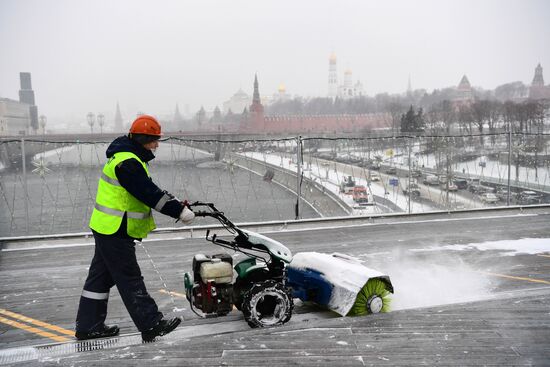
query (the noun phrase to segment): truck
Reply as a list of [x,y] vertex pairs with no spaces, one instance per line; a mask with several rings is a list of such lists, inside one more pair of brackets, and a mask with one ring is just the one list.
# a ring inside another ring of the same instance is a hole
[[353,189],[355,186],[355,181],[352,176],[347,176],[340,184],[340,193],[348,194],[352,194]]
[[366,186],[358,185],[353,188],[352,193],[352,197],[354,201],[360,205],[367,205],[369,202]]

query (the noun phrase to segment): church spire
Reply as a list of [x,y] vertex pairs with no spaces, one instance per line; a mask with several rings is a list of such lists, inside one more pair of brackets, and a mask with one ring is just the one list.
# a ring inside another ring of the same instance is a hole
[[259,92],[259,88],[258,83],[257,74],[255,74],[254,85],[253,100],[253,104],[258,103],[256,104],[261,104]]

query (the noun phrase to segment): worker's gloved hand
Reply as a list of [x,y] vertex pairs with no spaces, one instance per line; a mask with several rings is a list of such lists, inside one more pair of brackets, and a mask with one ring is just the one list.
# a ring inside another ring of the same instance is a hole
[[190,224],[195,217],[195,216],[194,212],[190,210],[187,206],[184,206],[184,207],[181,213],[180,214],[179,219],[185,224]]

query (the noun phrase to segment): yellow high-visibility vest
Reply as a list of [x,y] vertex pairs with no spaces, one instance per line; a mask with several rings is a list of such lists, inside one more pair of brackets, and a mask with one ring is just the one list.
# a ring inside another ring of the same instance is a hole
[[118,152],[113,155],[105,165],[100,178],[96,197],[96,201],[89,224],[90,228],[99,233],[107,235],[114,234],[120,227],[124,215],[126,212],[127,220],[127,234],[134,238],[145,238],[156,226],[151,212],[151,208],[137,199],[121,186],[115,174],[115,167],[122,162],[128,159],[134,158],[140,162],[145,170],[148,176],[150,176],[147,166],[138,156],[133,153],[127,152]]

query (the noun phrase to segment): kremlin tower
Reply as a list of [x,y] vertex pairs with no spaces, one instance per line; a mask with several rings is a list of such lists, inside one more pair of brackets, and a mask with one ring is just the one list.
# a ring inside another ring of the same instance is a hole
[[529,99],[550,99],[550,87],[546,87],[544,84],[543,69],[539,62],[535,70],[535,74],[533,80],[529,89]]
[[264,131],[265,127],[264,116],[264,108],[261,102],[260,98],[258,82],[257,75],[255,75],[254,84],[253,100],[249,110],[250,114],[248,121],[251,125],[252,130],[256,131],[256,132],[260,131]]

